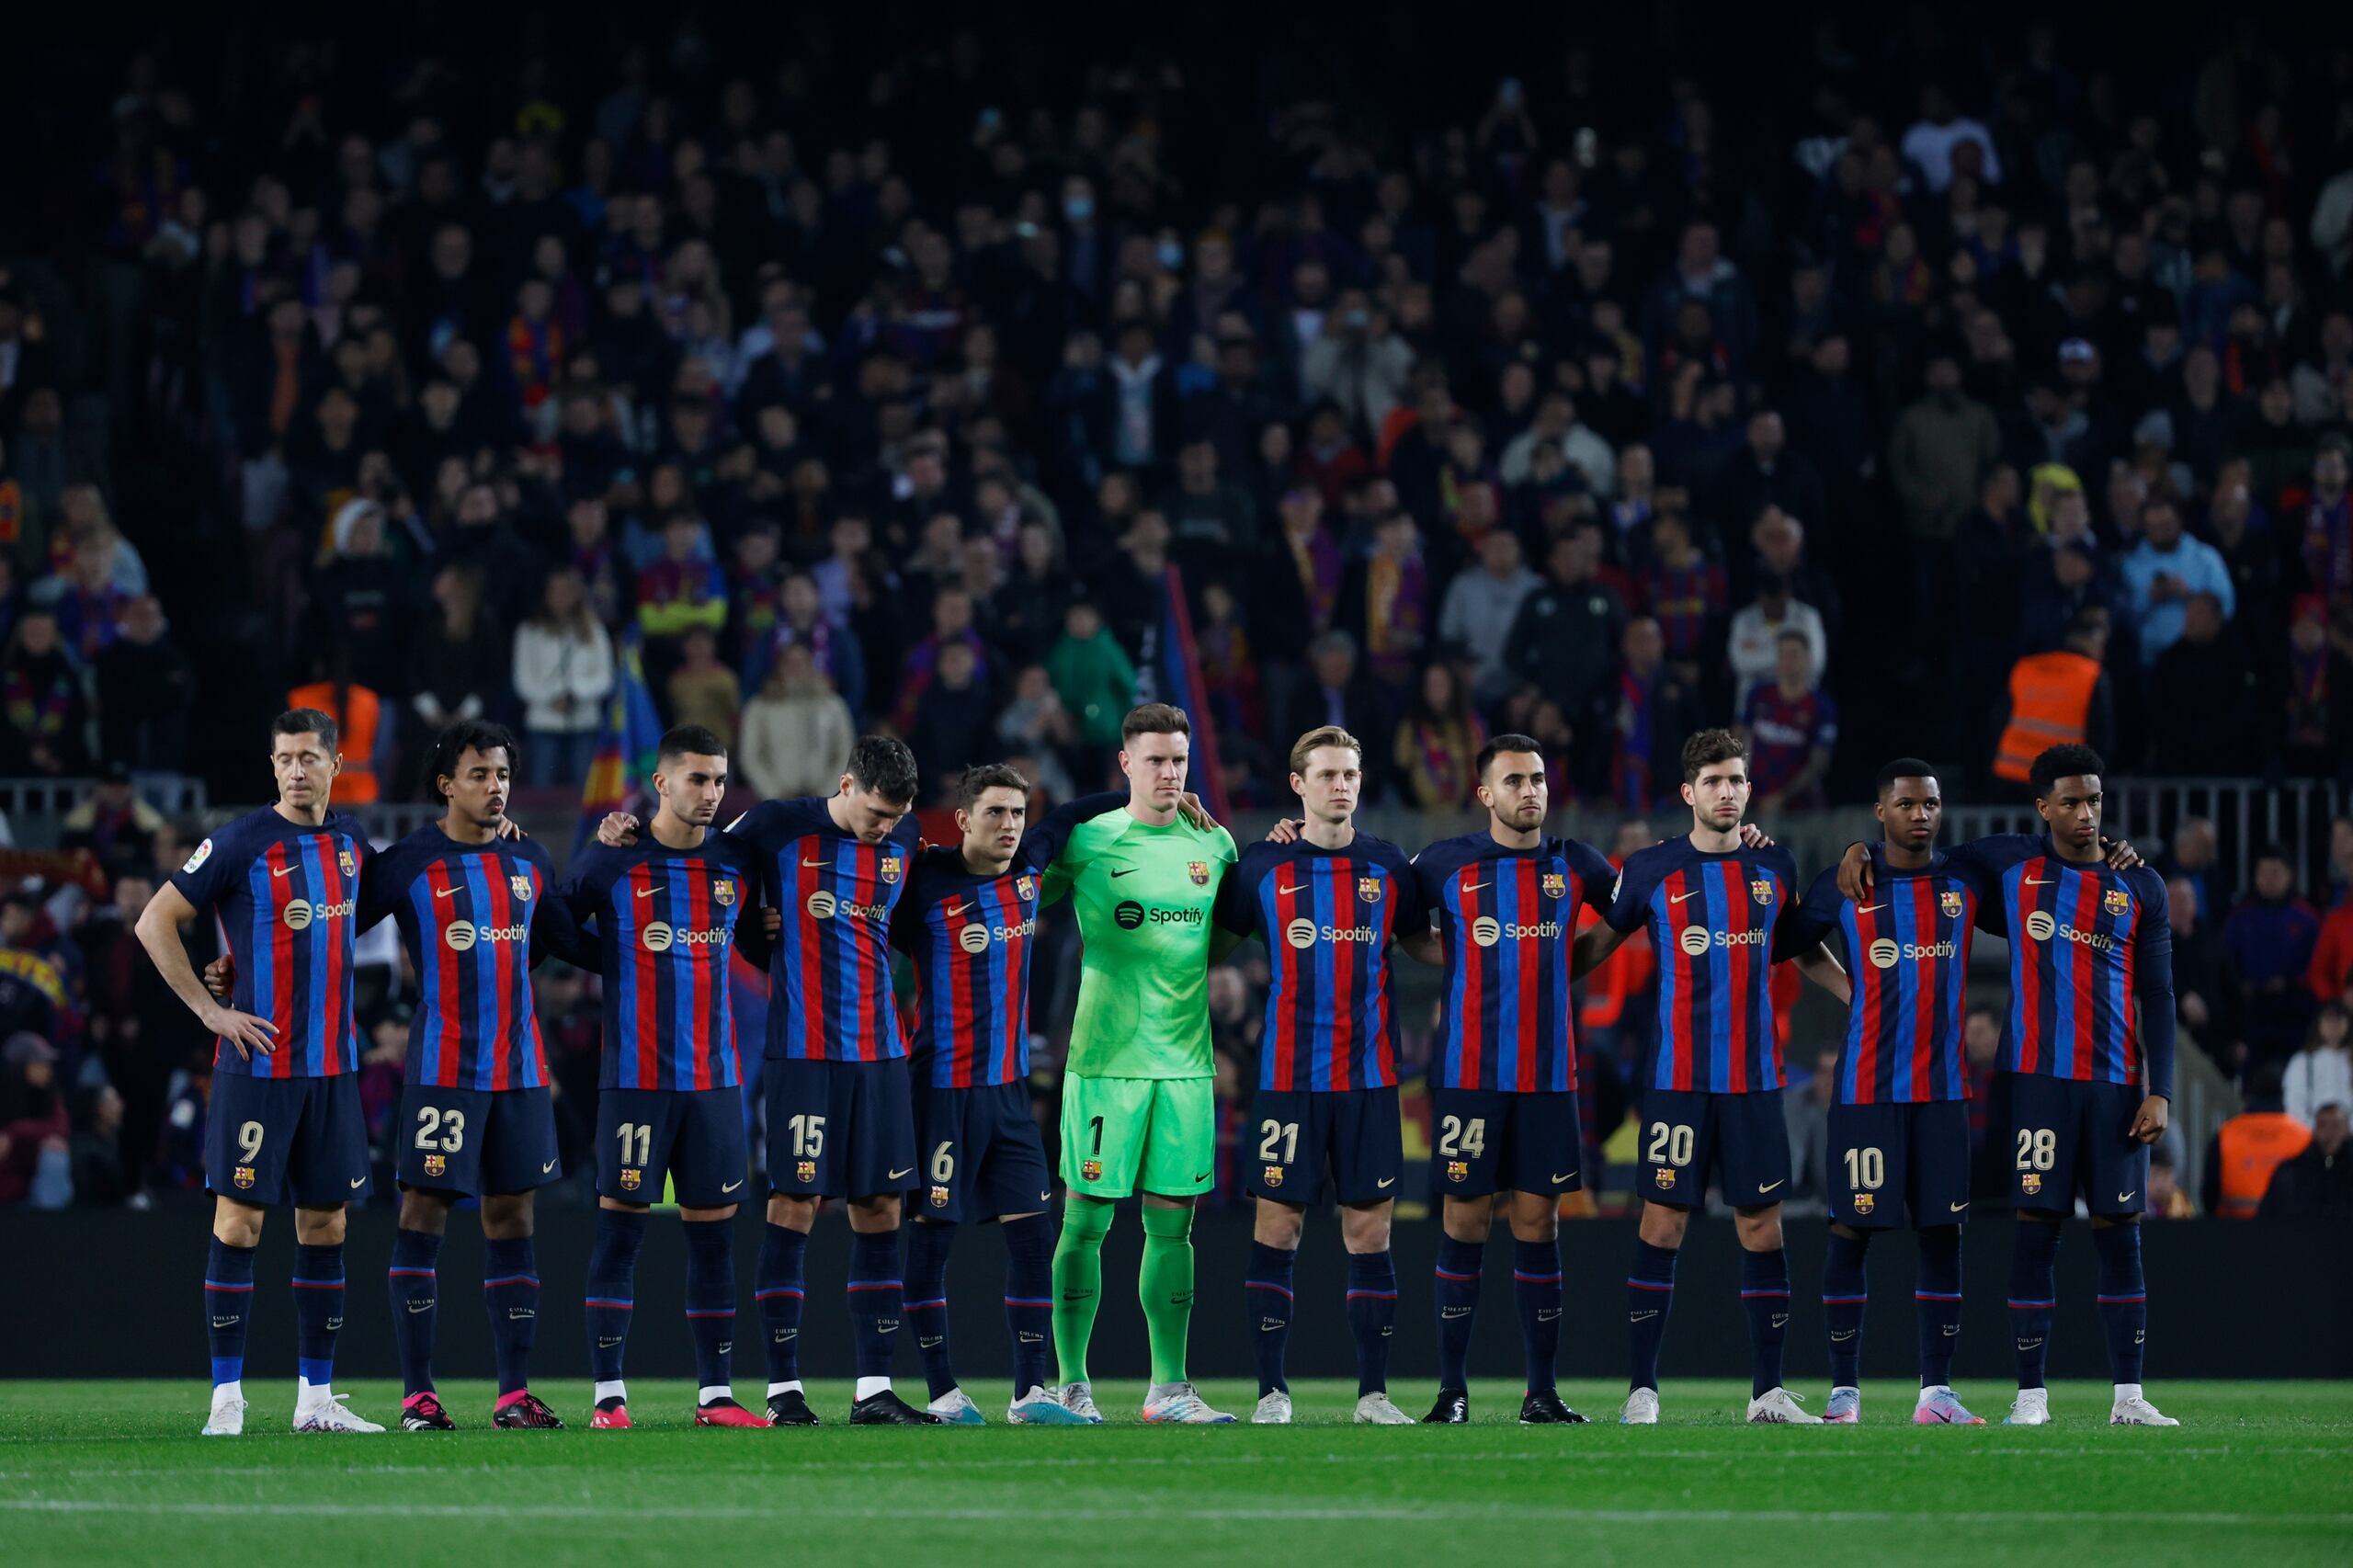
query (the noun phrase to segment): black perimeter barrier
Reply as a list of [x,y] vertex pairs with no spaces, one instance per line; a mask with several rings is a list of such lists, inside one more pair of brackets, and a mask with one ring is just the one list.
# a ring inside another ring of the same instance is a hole
[[[206,1214],[193,1207],[170,1212],[97,1210],[0,1213],[0,1260],[16,1300],[0,1343],[0,1377],[202,1379],[207,1369],[200,1281],[207,1253]],[[2148,1225],[2149,1375],[2157,1384],[2177,1378],[2342,1378],[2353,1376],[2353,1248],[2338,1225],[2207,1221]],[[1699,1217],[1683,1247],[1663,1370],[1669,1377],[1742,1377],[1749,1370],[1731,1223]],[[1634,1233],[1631,1220],[1563,1222],[1565,1306],[1561,1361],[1564,1376],[1617,1378],[1626,1369],[1625,1279]],[[1251,1232],[1247,1216],[1222,1213],[1200,1220],[1190,1367],[1196,1377],[1249,1377],[1255,1324],[1243,1297]],[[592,1236],[592,1214],[568,1207],[542,1213],[536,1258],[543,1287],[534,1383],[545,1390],[587,1378],[581,1301]],[[1010,1368],[1003,1309],[1004,1252],[994,1225],[964,1226],[949,1267],[952,1342],[961,1377],[985,1404]],[[1343,1312],[1346,1267],[1336,1219],[1313,1213],[1299,1262],[1290,1370],[1297,1378],[1353,1376],[1353,1348]],[[693,1369],[683,1310],[684,1242],[675,1215],[654,1213],[641,1262],[628,1370],[640,1378],[687,1378]],[[374,1208],[354,1216],[347,1258],[350,1292],[335,1369],[346,1377],[397,1377],[385,1282],[394,1215]],[[2005,1304],[2013,1224],[1991,1216],[1966,1230],[1966,1306],[1955,1378],[2006,1386],[2013,1374]],[[475,1215],[459,1211],[441,1256],[438,1374],[488,1378],[494,1364],[481,1292],[482,1244]],[[1141,1378],[1148,1366],[1143,1324],[1134,1293],[1142,1227],[1129,1204],[1104,1247],[1104,1295],[1089,1364],[1097,1378]],[[801,1366],[812,1378],[848,1377],[852,1355],[843,1299],[848,1230],[837,1211],[825,1212],[809,1248]],[[1864,1373],[1896,1379],[1915,1373],[1912,1238],[1899,1230],[1874,1243]],[[2106,1378],[2089,1225],[2069,1221],[2062,1248],[2051,1376]],[[1438,1227],[1420,1221],[1395,1230],[1401,1301],[1391,1367],[1401,1401],[1435,1374],[1429,1279]],[[293,1376],[292,1215],[273,1211],[259,1253],[248,1368],[256,1378]],[[1825,1226],[1816,1219],[1788,1224],[1793,1297],[1788,1368],[1793,1387],[1820,1385],[1826,1369],[1818,1286]],[[1521,1372],[1506,1226],[1491,1242],[1472,1366],[1474,1375],[1516,1379]],[[756,1392],[764,1377],[760,1328],[751,1296],[761,1216],[750,1210],[739,1217],[736,1381]],[[920,1383],[912,1346],[897,1354],[895,1374]]]

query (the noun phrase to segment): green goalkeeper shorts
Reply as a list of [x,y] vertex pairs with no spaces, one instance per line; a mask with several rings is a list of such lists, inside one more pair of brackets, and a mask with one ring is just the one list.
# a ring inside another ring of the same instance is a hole
[[1072,1076],[1064,1079],[1061,1107],[1062,1170],[1070,1191],[1108,1200],[1139,1192],[1181,1198],[1211,1190],[1215,1173],[1214,1081],[1209,1077],[1175,1079]]

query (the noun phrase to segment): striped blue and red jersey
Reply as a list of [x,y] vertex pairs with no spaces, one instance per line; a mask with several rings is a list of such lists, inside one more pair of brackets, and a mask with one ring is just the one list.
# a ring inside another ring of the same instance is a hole
[[974,871],[959,846],[933,846],[918,852],[891,925],[891,942],[913,960],[918,989],[906,1021],[915,1083],[930,1087],[961,1089],[1023,1082],[1029,1074],[1029,981],[1039,911],[1045,893],[1045,869],[1075,824],[1126,804],[1126,792],[1105,792],[1067,802],[1028,831],[1003,872]]
[[782,930],[769,960],[771,986],[766,1055],[771,1059],[869,1062],[904,1058],[908,1049],[892,992],[889,931],[918,844],[918,828],[911,813],[881,843],[867,843],[834,822],[825,797],[761,803],[729,826],[729,833],[750,847],[760,869],[765,895],[782,913]]
[[1614,929],[1628,933],[1648,926],[1659,963],[1657,1037],[1639,1082],[1649,1088],[1737,1094],[1778,1090],[1785,1080],[1771,988],[1771,964],[1801,951],[1775,935],[1784,915],[1795,908],[1799,898],[1794,862],[1786,849],[1739,847],[1728,852],[1700,851],[1687,836],[1654,845],[1627,858],[1607,919]]
[[1506,847],[1484,831],[1432,844],[1411,861],[1420,904],[1436,916],[1443,955],[1441,1022],[1431,1070],[1435,1087],[1558,1093],[1577,1087],[1571,983],[1571,955],[1578,907],[1605,908],[1613,873],[1607,859],[1586,844],[1548,838],[1527,849]]
[[1936,852],[1927,867],[1915,870],[1891,869],[1875,845],[1872,854],[1873,887],[1860,904],[1838,892],[1836,867],[1820,874],[1794,915],[1791,947],[1799,950],[1833,939],[1841,944],[1852,987],[1849,1015],[1836,1074],[1836,1101],[1841,1104],[1913,1103],[1968,1098],[1963,1042],[1964,995],[1972,930],[1986,904],[1988,885],[1972,861]]
[[576,858],[559,897],[582,927],[593,927],[597,970],[604,977],[603,1046],[598,1086],[656,1090],[697,1090],[740,1085],[743,1077],[733,1035],[727,963],[731,948],[740,943],[756,963],[769,950],[757,911],[760,866],[747,846],[724,833],[710,832],[692,848],[670,848],[654,840],[649,827],[635,844],[619,848],[591,843]]
[[1222,926],[1239,934],[1262,936],[1273,972],[1259,1045],[1259,1088],[1284,1091],[1326,1091],[1393,1086],[1397,1081],[1396,1026],[1390,988],[1389,944],[1393,937],[1427,929],[1428,920],[1410,859],[1398,846],[1359,831],[1342,849],[1325,849],[1301,839],[1290,844],[1257,843],[1246,848],[1221,885],[1214,916]]
[[2003,1066],[2009,1071],[2074,1080],[2140,1085],[2149,1093],[2171,1096],[2176,1026],[2171,971],[2171,933],[2166,892],[2156,872],[2143,866],[2120,872],[2102,863],[2080,864],[2063,859],[2048,838],[2005,835],[1958,850],[1982,864],[1995,888],[1998,922],[2011,941],[2011,1001],[2003,1027]]
[[267,1078],[326,1077],[354,1071],[362,1050],[354,1015],[354,945],[362,865],[372,852],[357,820],[331,810],[317,826],[297,824],[269,806],[233,821],[204,840],[169,881],[196,910],[213,913],[235,970],[231,1006],[269,1021],[277,1029],[273,1050],[245,1057],[233,1046],[216,1041],[215,1072]]
[[533,1004],[530,969],[550,949],[567,959],[581,958],[579,928],[563,902],[553,897],[553,866],[545,847],[532,839],[498,839],[487,844],[459,842],[430,824],[370,858],[361,879],[359,925],[363,932],[390,915],[418,978],[421,994],[411,1021],[405,1078],[413,1085],[489,1090],[543,1087],[550,1080]]

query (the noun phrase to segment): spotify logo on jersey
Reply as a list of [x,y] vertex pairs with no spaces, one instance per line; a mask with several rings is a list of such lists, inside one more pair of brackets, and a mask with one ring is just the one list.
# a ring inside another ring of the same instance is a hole
[[811,893],[806,903],[806,908],[812,916],[818,919],[829,919],[835,914],[836,899],[830,892],[821,889]]
[[1867,950],[1870,960],[1876,967],[1883,970],[1893,968],[1898,961],[1901,955],[1901,949],[1896,942],[1888,938],[1880,938],[1870,943]]
[[2049,941],[2056,929],[2056,924],[2052,916],[2047,912],[2037,910],[2029,915],[2025,923],[2028,933],[2037,941]]
[[1711,939],[1709,930],[1704,926],[1694,925],[1683,928],[1678,937],[1678,946],[1687,955],[1697,956],[1709,950]]
[[1494,947],[1500,938],[1502,932],[1501,925],[1492,916],[1482,915],[1473,920],[1471,926],[1471,934],[1474,942],[1481,947]]
[[313,906],[306,901],[295,898],[286,905],[282,916],[284,924],[290,929],[299,931],[306,928],[313,923]]
[[1143,923],[1146,912],[1142,904],[1133,901],[1123,901],[1117,905],[1113,913],[1116,924],[1122,929],[1133,930]]
[[972,954],[978,954],[985,950],[990,944],[990,932],[986,926],[979,925],[968,925],[960,931],[957,938],[961,949]]
[[644,947],[654,952],[666,951],[673,944],[675,937],[674,927],[665,923],[657,921],[650,923],[642,928],[641,938]]
[[1313,920],[1302,917],[1290,922],[1285,928],[1286,940],[1295,949],[1304,949],[1313,946],[1317,936],[1317,927]]
[[477,929],[472,922],[460,922],[451,923],[445,930],[444,938],[447,946],[454,951],[462,952],[469,950],[477,943]]

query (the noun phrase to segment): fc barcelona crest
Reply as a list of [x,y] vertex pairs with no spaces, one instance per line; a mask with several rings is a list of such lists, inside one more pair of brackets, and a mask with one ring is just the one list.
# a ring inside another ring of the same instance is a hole
[[949,1187],[940,1185],[933,1185],[929,1190],[929,1202],[934,1208],[943,1209],[948,1206],[949,1199]]
[[1035,882],[1030,875],[1025,874],[1018,877],[1016,881],[1016,891],[1017,898],[1024,902],[1033,901],[1035,894]]
[[1768,879],[1758,879],[1751,881],[1749,887],[1754,901],[1760,905],[1769,905],[1773,900],[1773,884]]
[[1211,879],[1209,862],[1199,860],[1189,861],[1188,868],[1190,880],[1196,887],[1207,887]]
[[1382,896],[1381,880],[1376,876],[1365,876],[1358,879],[1357,885],[1357,896],[1359,902],[1369,903],[1378,903]]
[[438,1177],[447,1174],[447,1159],[444,1153],[436,1153],[427,1154],[423,1161],[424,1174],[429,1177]]
[[1082,1180],[1089,1182],[1100,1181],[1102,1175],[1102,1165],[1098,1159],[1087,1159],[1081,1162],[1080,1172]]
[[802,1184],[810,1184],[814,1182],[816,1175],[816,1162],[813,1159],[802,1159],[798,1162],[795,1168],[796,1179]]
[[1282,1167],[1279,1165],[1266,1165],[1262,1171],[1262,1185],[1267,1187],[1279,1187],[1283,1184],[1284,1175]]
[[2019,1183],[2021,1193],[2030,1197],[2039,1194],[2042,1186],[2042,1179],[2040,1174],[2031,1172],[2021,1173]]
[[635,1167],[625,1166],[620,1170],[620,1184],[624,1190],[634,1191],[640,1187],[642,1180],[642,1171]]
[[256,1175],[254,1167],[247,1165],[235,1166],[233,1175],[233,1179],[235,1186],[242,1189],[251,1189],[256,1184]]
[[1565,874],[1557,872],[1545,873],[1541,881],[1541,891],[1544,897],[1556,900],[1564,896],[1566,892]]
[[531,895],[531,878],[527,874],[514,874],[509,877],[510,892],[517,901],[528,902]]
[[2124,915],[2130,909],[2130,896],[2122,888],[2108,890],[2104,897],[2104,907],[2109,915],[2120,916]]
[[1939,903],[1940,911],[1946,917],[1958,918],[1963,914],[1963,899],[1959,890],[1946,890],[1940,893]]
[[1661,1166],[1654,1169],[1654,1179],[1656,1187],[1662,1190],[1673,1190],[1676,1186],[1677,1173],[1674,1167]]
[[1852,1208],[1857,1216],[1866,1216],[1871,1214],[1875,1207],[1875,1195],[1868,1192],[1855,1193],[1852,1198]]
[[897,856],[886,856],[881,859],[879,866],[879,874],[882,881],[887,884],[896,884],[901,879],[901,866]]
[[1447,1176],[1450,1181],[1460,1183],[1467,1180],[1469,1170],[1468,1161],[1458,1161],[1448,1162]]
[[348,877],[357,875],[357,857],[355,851],[347,846],[339,850],[337,859],[339,869],[344,876]]
[[722,879],[715,882],[713,889],[713,897],[716,903],[724,907],[733,905],[736,899],[735,883],[732,879]]

